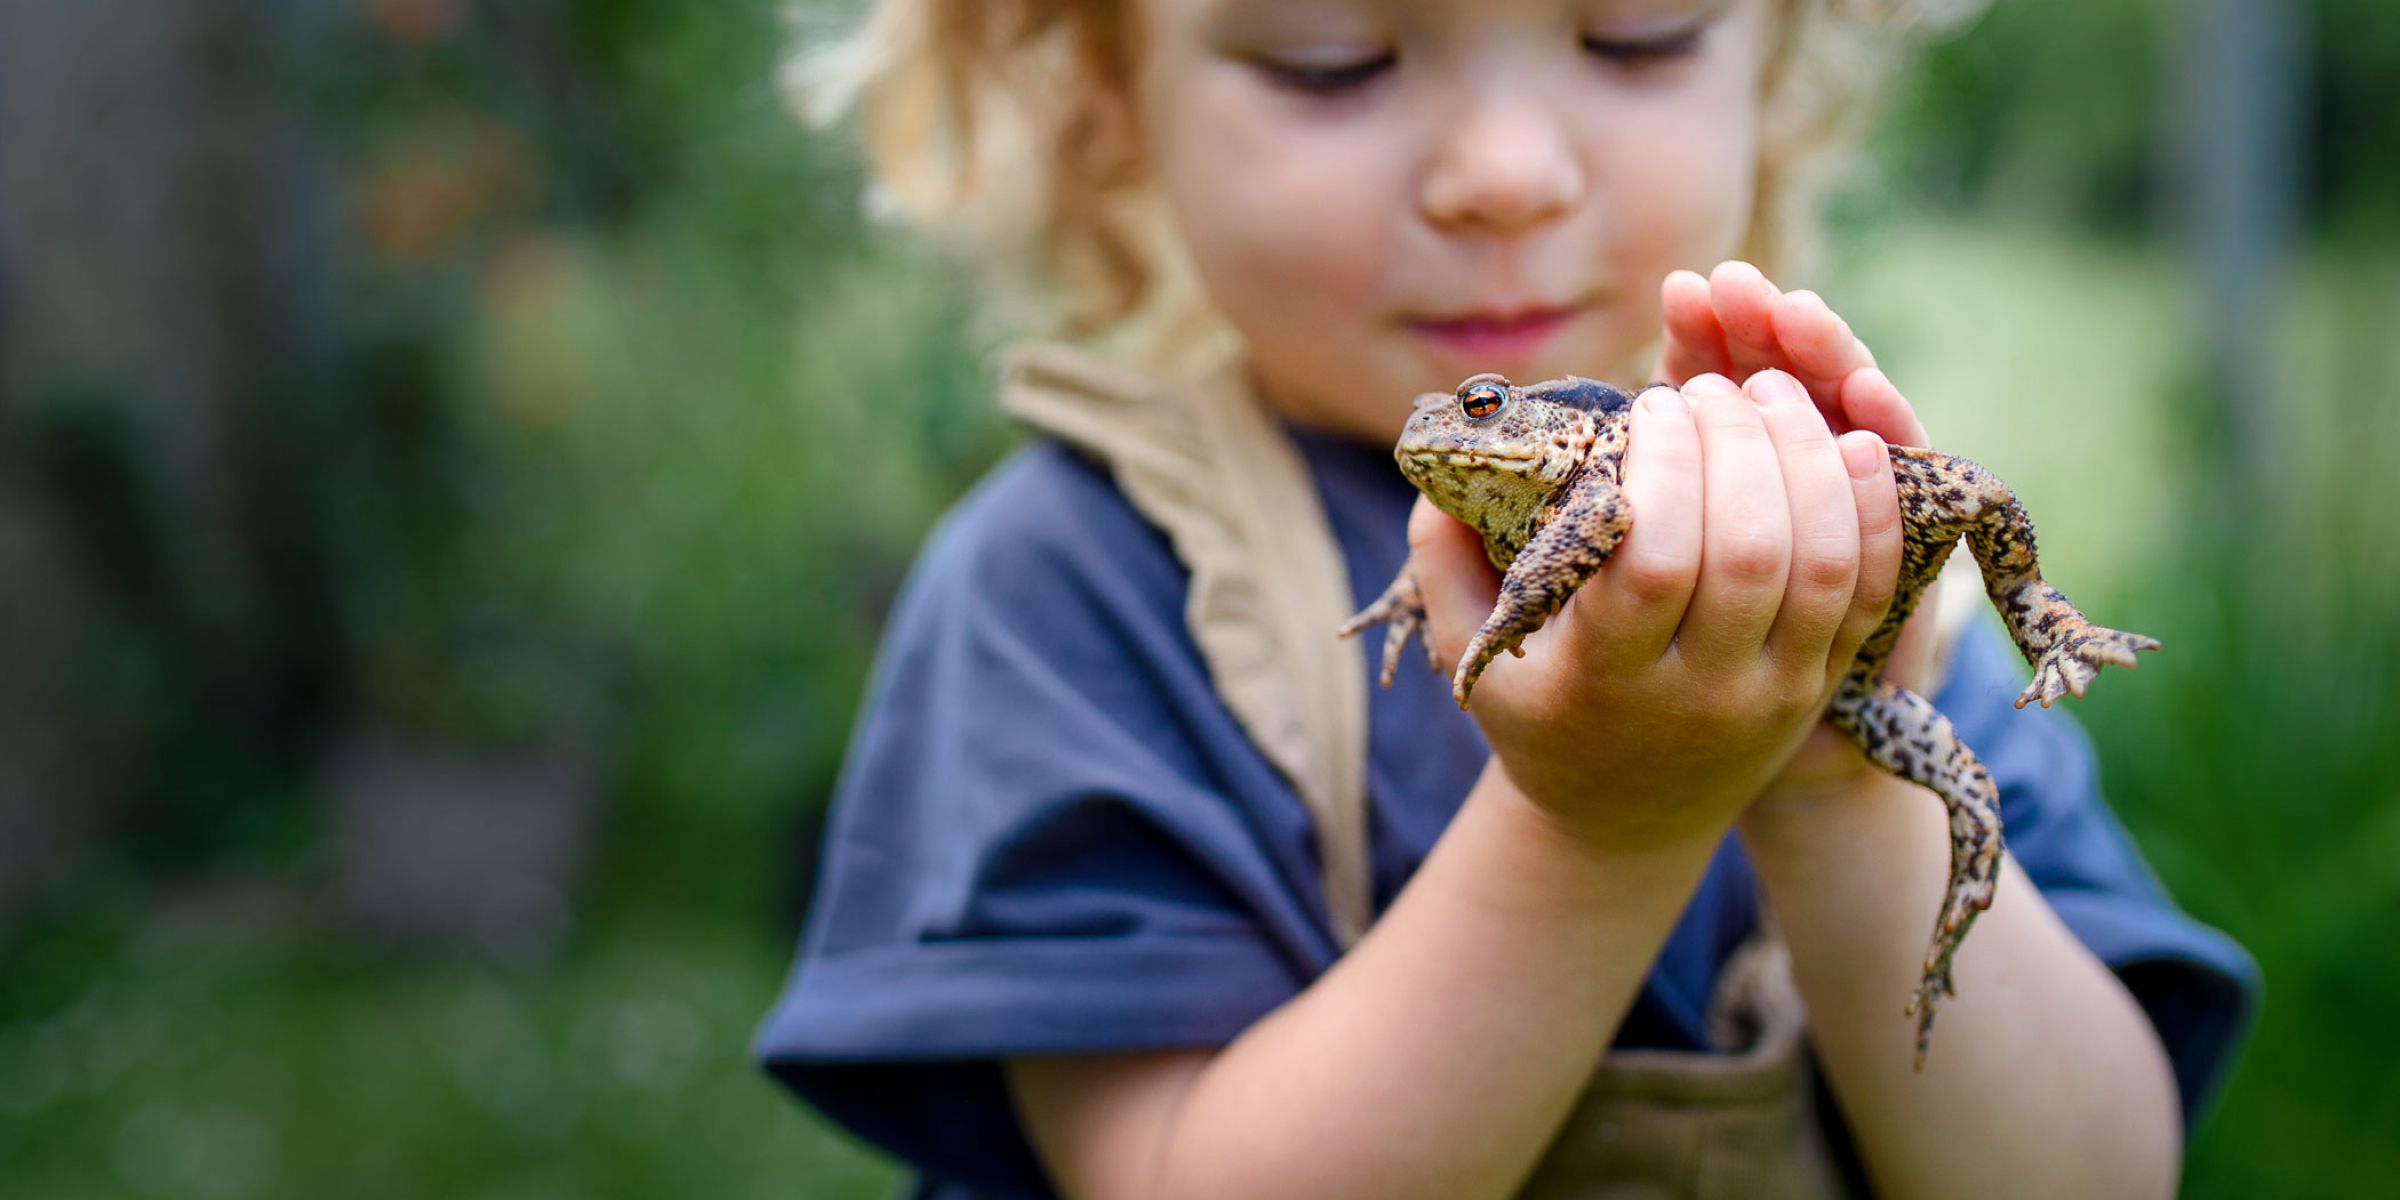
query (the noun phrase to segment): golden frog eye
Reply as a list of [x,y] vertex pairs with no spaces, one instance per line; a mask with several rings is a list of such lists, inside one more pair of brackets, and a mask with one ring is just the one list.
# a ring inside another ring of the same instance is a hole
[[1469,419],[1480,420],[1487,418],[1498,412],[1507,400],[1507,389],[1494,382],[1479,382],[1461,389],[1458,398],[1462,411]]

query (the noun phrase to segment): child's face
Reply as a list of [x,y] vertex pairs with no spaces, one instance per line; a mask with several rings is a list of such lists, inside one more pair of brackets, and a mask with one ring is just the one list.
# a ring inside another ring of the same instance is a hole
[[1736,250],[1751,214],[1768,0],[1144,0],[1139,114],[1151,165],[1211,298],[1246,339],[1263,393],[1288,418],[1375,441],[1396,437],[1416,395],[1492,369],[1524,381],[1572,373],[1643,383],[1639,353],[1659,335],[1659,282],[1674,267],[1706,267]]

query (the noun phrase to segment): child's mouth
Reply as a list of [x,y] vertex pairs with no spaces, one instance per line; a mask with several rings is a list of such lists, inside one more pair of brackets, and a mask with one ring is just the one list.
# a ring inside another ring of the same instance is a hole
[[1410,327],[1450,356],[1486,364],[1508,361],[1519,361],[1533,357],[1576,315],[1573,308],[1537,308],[1505,313],[1472,313],[1464,316],[1410,321]]

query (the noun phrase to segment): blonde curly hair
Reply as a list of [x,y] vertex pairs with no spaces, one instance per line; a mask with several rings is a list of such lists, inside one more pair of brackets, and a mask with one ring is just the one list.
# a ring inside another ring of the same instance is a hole
[[[1130,0],[878,0],[862,29],[831,40],[805,37],[785,70],[785,88],[806,118],[825,125],[854,110],[874,180],[870,209],[905,219],[957,249],[978,267],[1025,331],[1085,340],[1151,342],[1205,325],[1204,301],[1148,183],[1135,131],[1125,128],[1133,58]],[[1815,203],[1831,170],[1855,144],[1906,43],[1968,23],[1989,0],[1772,0],[1772,45],[1764,78],[1756,201],[1740,254],[1777,276],[1800,270],[1813,243]]]

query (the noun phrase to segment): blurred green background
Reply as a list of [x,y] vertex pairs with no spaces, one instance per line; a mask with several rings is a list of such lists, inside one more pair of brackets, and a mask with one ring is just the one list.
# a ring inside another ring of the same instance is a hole
[[[884,608],[928,523],[1015,438],[987,401],[979,333],[953,271],[862,218],[855,151],[788,118],[773,76],[796,31],[842,19],[765,0],[5,1],[0,27],[0,1192],[12,1198],[879,1196],[896,1170],[776,1092],[742,1057],[796,936],[820,812]],[[2383,0],[2171,5],[2161,0],[2007,0],[1912,67],[1833,214],[1827,291],[1950,445],[1997,468],[2041,520],[2052,575],[2109,622],[2162,636],[2169,649],[2076,709],[2100,741],[2112,800],[2181,902],[2252,949],[2268,978],[2260,1023],[2188,1162],[2187,1195],[2389,1196],[2400,1183],[2400,953],[2400,535],[2400,7]]]

